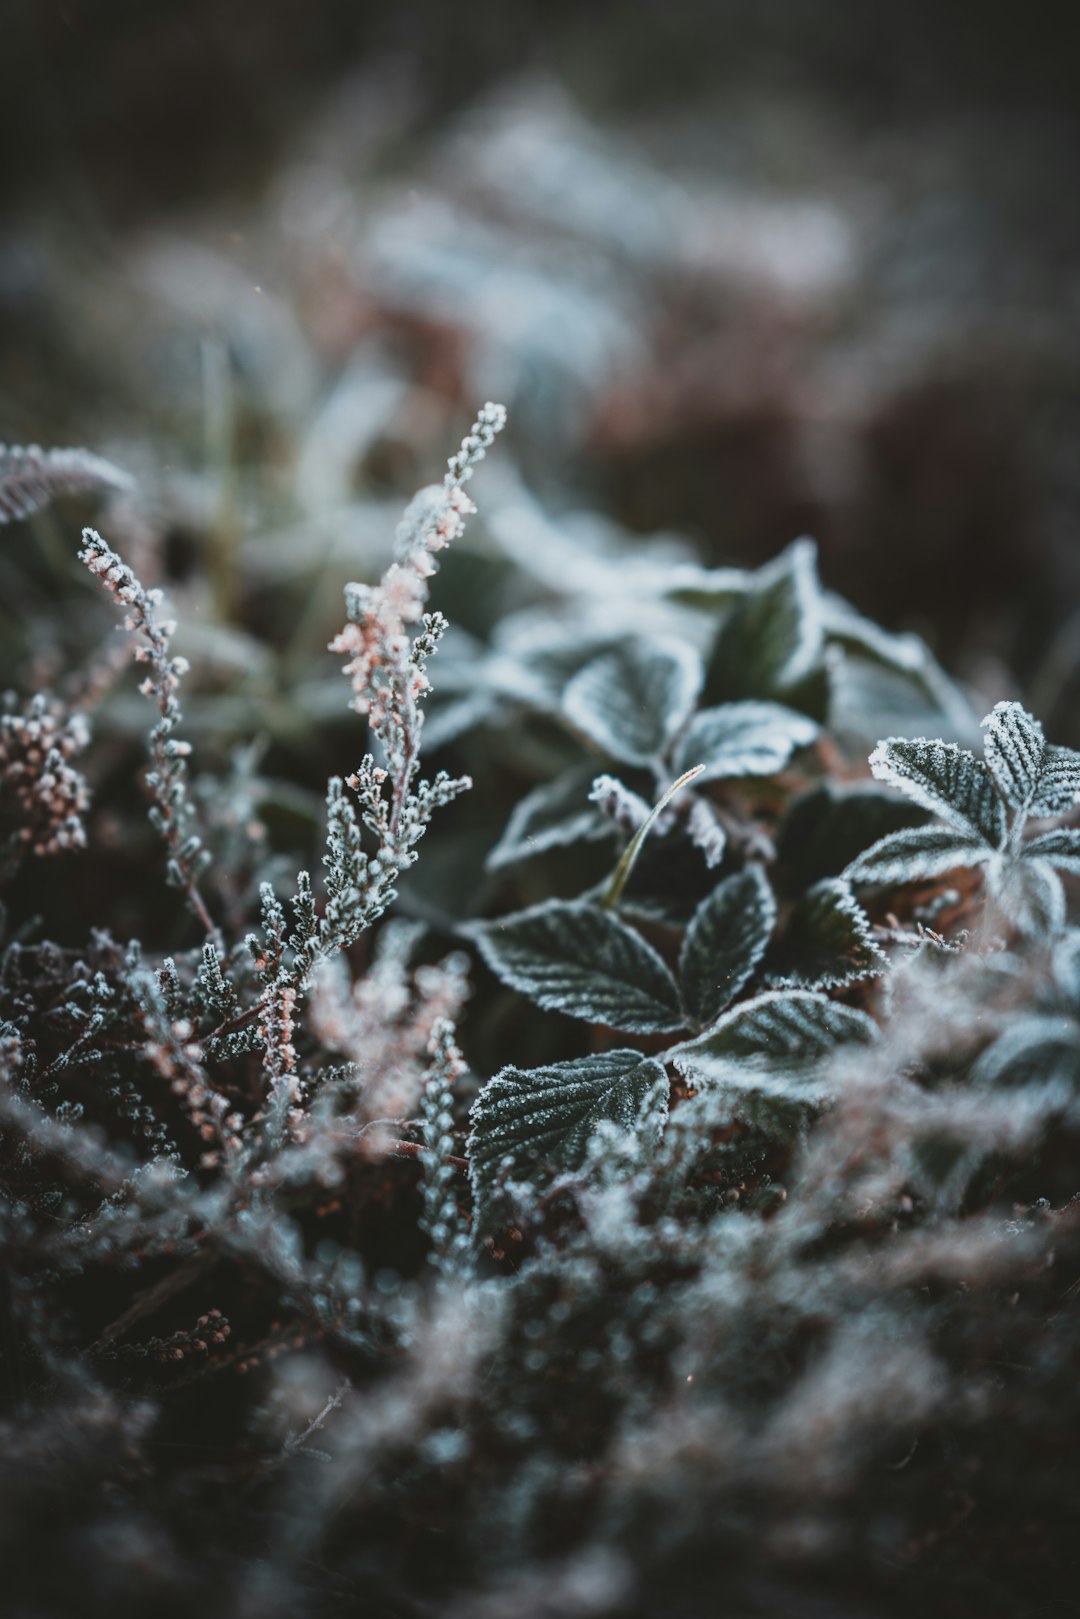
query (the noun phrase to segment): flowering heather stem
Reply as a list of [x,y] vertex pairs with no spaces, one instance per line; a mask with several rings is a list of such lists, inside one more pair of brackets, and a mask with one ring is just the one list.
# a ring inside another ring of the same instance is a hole
[[163,837],[168,853],[168,877],[173,886],[183,889],[190,905],[210,938],[218,939],[217,929],[198,890],[198,876],[208,860],[200,838],[192,829],[193,811],[187,792],[187,763],[191,745],[172,736],[182,716],[177,694],[180,679],[188,670],[187,659],[171,656],[170,642],[176,626],[172,621],[158,621],[157,612],[162,600],[161,591],[145,589],[134,573],[92,528],[83,530],[84,545],[78,556],[117,603],[127,609],[123,629],[142,638],[134,650],[135,661],[149,665],[149,672],[139,687],[143,695],[155,701],[160,716],[150,735],[151,770],[145,779],[153,800],[149,816]]

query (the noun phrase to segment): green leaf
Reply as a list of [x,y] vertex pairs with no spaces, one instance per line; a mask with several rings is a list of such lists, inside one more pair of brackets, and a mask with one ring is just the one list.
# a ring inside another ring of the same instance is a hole
[[1016,811],[1047,817],[1066,813],[1075,806],[1080,795],[1080,754],[1070,749],[1047,745],[1040,723],[1017,702],[1000,702],[982,722],[985,732],[985,757],[1003,798]]
[[754,577],[745,570],[732,568],[706,569],[697,564],[686,564],[674,570],[662,592],[663,596],[680,604],[712,611],[729,605],[746,594]]
[[870,1044],[879,1037],[876,1026],[866,1014],[830,1001],[827,997],[803,990],[778,990],[765,993],[730,1010],[701,1038],[673,1049],[670,1055],[679,1071],[698,1082],[715,1082],[739,1090],[759,1091],[793,1100],[814,1100],[822,1096],[822,1066],[839,1047]]
[[658,1091],[666,1101],[668,1081],[663,1065],[630,1049],[618,1049],[530,1070],[506,1067],[485,1085],[469,1113],[472,1127],[467,1150],[480,1230],[492,1224],[500,1184],[508,1178],[527,1179],[534,1184],[579,1167],[585,1158],[591,1136],[604,1120],[634,1133],[641,1119],[653,1120]]
[[845,650],[861,654],[884,666],[909,675],[917,674],[923,666],[928,650],[922,640],[914,634],[898,634],[887,631],[860,613],[845,599],[831,592],[823,592],[822,609],[825,633],[828,639]]
[[1022,845],[1021,853],[1024,859],[1042,859],[1059,868],[1074,874],[1080,874],[1080,829],[1058,828],[1028,841]]
[[748,983],[764,953],[775,922],[776,905],[767,880],[759,867],[753,865],[720,883],[696,910],[684,938],[679,964],[684,1003],[693,1022],[702,1026],[712,1023]]
[[986,764],[954,744],[922,738],[908,739],[894,737],[878,743],[869,760],[873,776],[900,789],[909,797],[953,825],[982,837],[992,848],[999,847],[1005,835],[1005,810]]
[[790,892],[800,893],[822,878],[837,876],[873,843],[903,828],[922,825],[927,820],[928,812],[875,783],[861,783],[848,789],[827,781],[806,792],[789,807],[778,828],[776,845],[779,868]]
[[[950,739],[967,741],[978,733],[977,717],[960,688],[950,679],[919,636],[887,632],[866,618],[841,597],[826,592],[824,599],[825,635],[831,650],[844,654],[833,666],[833,726],[861,736],[881,736],[883,730],[907,736],[917,735],[934,722]],[[889,712],[893,717],[887,725],[875,725],[873,715]]]
[[569,771],[537,787],[516,805],[497,845],[486,858],[488,870],[496,870],[555,848],[581,841],[594,841],[615,835],[616,827],[588,798],[595,773],[594,766]]
[[1059,1015],[1033,1013],[1020,1016],[982,1052],[972,1071],[974,1083],[994,1086],[1027,1087],[1064,1082],[1068,1092],[1072,1093],[1080,1070],[1080,1032],[1073,1018]]
[[773,979],[821,989],[841,987],[881,971],[887,959],[872,937],[871,924],[844,879],[828,878],[815,885],[795,904],[788,919],[780,947],[768,966]]
[[704,675],[702,661],[691,647],[676,643],[670,645],[639,639],[625,641],[589,662],[568,684],[563,695],[563,712],[573,725],[613,757],[632,764],[648,764],[662,753],[668,740],[685,721],[700,690]]
[[990,860],[993,852],[979,835],[936,825],[904,829],[880,839],[849,865],[843,874],[849,881],[866,884],[889,885],[932,879],[957,868],[975,866]]
[[1068,1001],[1080,1010],[1080,930],[1071,929],[1066,931],[1055,947],[1053,967],[1055,980]]
[[501,981],[525,994],[546,1009],[631,1032],[669,1031],[683,1026],[676,982],[658,953],[612,912],[586,902],[553,900],[491,922],[468,924],[462,931],[476,943],[487,965]]
[[796,749],[811,744],[818,734],[818,726],[810,719],[778,704],[767,702],[737,702],[699,711],[679,742],[676,752],[676,768],[687,769],[698,763],[705,765],[702,780],[773,774],[785,767]]
[[736,699],[785,697],[821,665],[824,648],[824,625],[821,593],[816,571],[816,550],[811,540],[799,540],[754,575],[745,594],[735,602],[718,633],[710,663],[706,688],[710,696]]
[[978,736],[978,717],[958,691],[931,660],[917,676],[859,655],[840,651],[830,645],[830,729],[837,735],[871,742],[885,735],[912,738],[934,735],[966,745]]
[[600,633],[583,631],[581,627],[553,624],[548,616],[525,610],[508,616],[500,622],[493,638],[493,649],[485,663],[482,673],[485,683],[492,685],[499,695],[546,711],[559,712],[561,695],[570,681],[591,661],[617,646],[617,637],[610,630]]
[[1002,919],[1011,928],[1027,937],[1048,941],[1065,925],[1065,898],[1061,880],[1050,864],[1038,858],[1016,859],[998,856],[988,867],[988,885]]

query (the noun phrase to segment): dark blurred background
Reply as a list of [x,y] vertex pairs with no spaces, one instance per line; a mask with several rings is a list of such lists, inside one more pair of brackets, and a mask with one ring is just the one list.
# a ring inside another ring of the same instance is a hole
[[507,397],[520,468],[549,507],[591,506],[632,534],[678,530],[711,562],[763,560],[802,531],[820,539],[825,580],[889,625],[923,630],[945,662],[994,697],[1019,685],[1061,735],[1076,741],[1080,681],[1080,214],[1076,202],[1080,68],[1076,5],[914,0],[904,6],[789,0],[371,5],[344,0],[4,0],[0,63],[0,439],[85,443],[126,456],[153,491],[170,568],[180,576],[202,557],[227,598],[219,552],[343,502],[400,493],[479,395]]

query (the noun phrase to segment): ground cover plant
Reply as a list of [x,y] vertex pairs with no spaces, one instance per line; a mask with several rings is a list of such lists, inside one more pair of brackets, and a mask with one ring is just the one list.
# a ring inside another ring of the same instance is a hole
[[[919,640],[881,631],[823,585],[806,539],[756,570],[710,569],[658,548],[636,563],[561,531],[491,467],[497,546],[456,581],[475,470],[504,425],[501,407],[486,405],[439,482],[415,496],[377,581],[345,585],[346,625],[335,637],[355,715],[319,818],[318,864],[292,858],[313,820],[249,748],[209,776],[185,736],[182,626],[116,547],[141,536],[128,478],[88,452],[5,451],[0,508],[34,567],[23,518],[44,511],[84,577],[79,613],[116,644],[8,699],[0,724],[0,831],[7,902],[0,976],[0,1183],[5,1257],[0,1532],[12,1612],[515,1614],[881,1613],[1013,1614],[1046,1612],[1076,1574],[1073,1539],[1080,1047],[1080,940],[1069,883],[1080,870],[1080,753],[1052,743],[1020,702],[1000,701],[983,720]],[[134,660],[147,758],[133,756],[122,682]],[[78,544],[65,516],[78,498],[107,502]],[[501,583],[503,611],[477,620],[484,568]],[[474,604],[471,633],[453,632],[437,604]]]

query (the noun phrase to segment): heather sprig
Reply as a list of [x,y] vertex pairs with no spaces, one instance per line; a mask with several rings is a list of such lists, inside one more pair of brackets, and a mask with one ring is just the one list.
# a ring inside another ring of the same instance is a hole
[[0,875],[12,871],[25,851],[39,857],[86,846],[84,818],[91,801],[85,778],[71,762],[89,743],[89,727],[83,714],[67,712],[60,703],[40,693],[21,711],[10,694],[0,710]]
[[[421,491],[409,506],[398,529],[394,561],[378,585],[349,584],[345,589],[348,621],[330,647],[347,658],[345,671],[353,687],[352,708],[365,715],[382,759],[369,752],[345,782],[357,799],[358,811],[345,796],[340,778],[332,778],[328,789],[326,879],[329,899],[323,927],[326,947],[345,948],[379,917],[393,900],[397,878],[416,859],[416,847],[435,811],[472,785],[466,777],[454,779],[441,770],[432,780],[417,781],[423,719],[422,700],[431,687],[426,667],[446,626],[442,615],[423,612],[437,553],[462,534],[466,516],[476,510],[463,487],[505,423],[504,408],[487,403],[449,465],[442,484]],[[375,836],[375,854],[365,852],[361,825]],[[423,627],[414,637],[409,627],[419,622]]]
[[78,556],[117,604],[126,609],[123,628],[137,638],[134,650],[135,661],[149,668],[139,690],[157,705],[159,717],[149,737],[151,767],[145,778],[152,800],[149,817],[164,839],[168,856],[167,880],[182,890],[209,937],[217,937],[215,926],[197,886],[210,858],[195,827],[195,812],[189,794],[187,760],[191,751],[190,744],[173,736],[183,715],[177,694],[181,678],[189,669],[187,659],[171,654],[171,642],[176,622],[158,617],[163,593],[143,586],[134,573],[92,528],[83,529],[83,546]]

